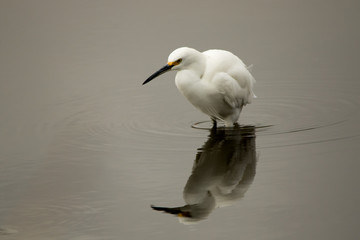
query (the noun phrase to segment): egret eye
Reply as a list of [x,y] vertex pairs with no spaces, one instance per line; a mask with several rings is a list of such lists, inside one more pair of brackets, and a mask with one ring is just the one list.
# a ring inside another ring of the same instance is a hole
[[175,66],[181,63],[182,59],[181,58],[173,62],[168,62],[168,65],[173,66]]
[[181,57],[180,59],[179,59],[176,61],[175,62],[176,65],[180,64],[182,61]]

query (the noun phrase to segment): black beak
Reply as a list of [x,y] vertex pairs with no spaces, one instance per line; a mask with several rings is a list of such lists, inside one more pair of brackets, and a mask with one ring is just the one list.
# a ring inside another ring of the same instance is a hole
[[166,72],[170,70],[174,65],[167,65],[169,64],[166,65],[153,74],[147,79],[144,81],[142,85],[143,85],[149,82],[155,78]]
[[185,207],[188,205],[186,205],[182,207],[166,208],[168,207],[157,207],[153,205],[151,205],[151,208],[154,210],[159,211],[163,211],[163,212],[179,216],[179,217],[184,216],[182,217],[187,217],[191,218],[192,216],[190,212],[188,211],[184,211],[181,209]]

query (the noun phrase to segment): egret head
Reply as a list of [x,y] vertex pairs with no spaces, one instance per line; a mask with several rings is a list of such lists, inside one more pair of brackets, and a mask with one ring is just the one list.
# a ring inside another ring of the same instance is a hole
[[153,74],[145,81],[144,81],[143,85],[149,82],[155,78],[168,71],[173,70],[182,70],[188,68],[192,65],[198,61],[198,56],[201,56],[201,53],[194,49],[186,47],[182,47],[175,50],[169,55],[168,59],[168,63],[163,67]]
[[169,55],[168,60],[168,64],[170,65],[174,65],[172,69],[175,70],[180,70],[185,69],[187,68],[198,60],[197,57],[202,54],[196,50],[192,48],[184,47],[182,47],[175,50]]

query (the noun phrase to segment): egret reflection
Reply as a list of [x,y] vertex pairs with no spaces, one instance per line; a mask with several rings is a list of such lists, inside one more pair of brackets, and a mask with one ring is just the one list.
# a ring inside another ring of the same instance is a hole
[[178,207],[168,207],[150,206],[155,210],[173,214],[179,217],[180,222],[185,223],[193,223],[207,218],[212,211],[216,208],[232,205],[244,196],[254,179],[256,171],[256,165],[257,159],[255,139],[255,128],[251,126],[228,130],[220,129],[211,131],[208,139],[200,149],[199,147],[193,166],[192,172],[183,190],[183,195],[186,205]]

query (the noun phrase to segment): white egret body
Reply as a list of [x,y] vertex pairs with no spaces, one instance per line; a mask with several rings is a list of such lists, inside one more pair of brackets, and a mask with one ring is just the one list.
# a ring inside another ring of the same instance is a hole
[[214,126],[216,126],[216,121],[221,121],[228,127],[234,125],[238,119],[243,106],[251,102],[252,98],[255,97],[253,91],[253,87],[255,80],[244,63],[236,56],[228,51],[220,50],[209,50],[202,53],[194,49],[186,47],[182,47],[175,50],[168,56],[168,64],[149,77],[143,84],[145,84],[165,72],[171,70],[177,70],[175,81],[177,87],[182,94],[198,109],[209,116],[214,122]]

